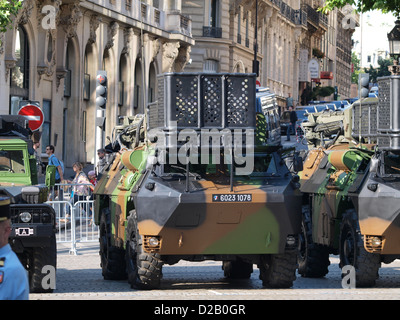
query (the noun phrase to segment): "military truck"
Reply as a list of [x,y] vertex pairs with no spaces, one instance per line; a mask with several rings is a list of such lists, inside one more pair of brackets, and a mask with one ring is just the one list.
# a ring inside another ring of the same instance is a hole
[[115,130],[115,136],[121,135],[109,148],[114,150],[119,145],[120,150],[114,153],[114,160],[104,172],[94,191],[95,201],[95,223],[100,226],[100,254],[103,279],[127,279],[132,288],[151,289],[160,287],[163,265],[173,265],[181,260],[194,261],[213,260],[222,261],[224,275],[229,278],[250,278],[254,264],[258,265],[262,282],[266,287],[283,288],[290,287],[296,277],[298,237],[301,223],[301,195],[299,191],[298,176],[291,173],[282,159],[282,148],[279,141],[270,138],[267,121],[263,112],[256,112],[256,97],[255,74],[166,73],[158,76],[158,101],[149,106],[147,115],[124,119],[124,123]]
[[328,274],[329,254],[338,254],[340,259],[340,267],[353,266],[355,271],[355,283],[357,287],[366,287],[375,285],[381,263],[389,263],[400,257],[400,250],[398,228],[398,197],[400,193],[400,146],[399,142],[400,124],[398,109],[398,101],[394,102],[395,92],[399,92],[398,77],[384,77],[379,80],[379,98],[370,98],[359,100],[344,112],[337,112],[329,117],[324,118],[322,114],[310,116],[309,122],[304,124],[305,131],[308,132],[310,150],[301,173],[301,190],[304,194],[303,203],[303,231],[300,242],[299,273],[306,277],[321,277]]
[[[56,268],[55,212],[52,207],[46,203],[49,190],[47,184],[38,184],[37,164],[33,148],[32,134],[25,118],[21,116],[0,115],[0,194],[10,197],[11,203],[10,207],[11,213],[12,230],[9,240],[11,246],[28,272],[31,292],[52,292],[53,289],[42,285],[43,278],[47,275],[47,271],[43,273],[43,266],[50,266]],[[48,185],[54,182],[55,170],[54,166],[49,166],[46,173],[46,181]]]

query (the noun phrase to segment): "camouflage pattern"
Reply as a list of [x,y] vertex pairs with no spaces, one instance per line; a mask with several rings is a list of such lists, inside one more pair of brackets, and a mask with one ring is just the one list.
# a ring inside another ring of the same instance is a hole
[[383,132],[379,132],[382,123],[389,124],[394,123],[387,118],[396,114],[386,109],[384,104],[388,101],[382,92],[381,99],[371,98],[356,102],[349,108],[344,111],[332,113],[328,116],[321,114],[314,114],[304,126],[308,140],[309,151],[301,174],[301,190],[304,196],[303,209],[303,230],[301,238],[301,248],[299,258],[299,274],[308,277],[322,277],[328,272],[329,254],[339,254],[341,268],[350,264],[356,269],[356,287],[375,285],[381,262],[388,263],[400,257],[400,234],[398,230],[399,221],[396,200],[400,194],[399,188],[400,166],[399,152],[391,147],[396,143],[388,142],[395,131],[391,128]]
[[[400,255],[399,208],[398,201],[400,194],[400,186],[399,181],[400,175],[400,162],[399,155],[386,151],[382,151],[374,154],[370,166],[370,171],[366,178],[359,195],[359,221],[361,233],[364,235],[364,243],[365,249],[369,252],[384,255]],[[385,261],[392,261],[396,256],[384,257]]]
[[[264,285],[272,287],[290,287],[295,278],[297,239],[301,224],[301,196],[297,180],[282,159],[282,149],[271,122],[277,110],[275,106],[266,113],[250,111],[256,120],[255,133],[254,167],[251,174],[242,176],[231,173],[232,164],[220,163],[176,165],[154,161],[159,152],[154,141],[142,139],[134,144],[138,127],[131,131],[131,144],[137,147],[116,152],[113,161],[104,173],[95,189],[95,222],[100,225],[100,251],[103,276],[107,279],[122,279],[127,277],[132,287],[147,289],[159,287],[162,264],[173,264],[181,260],[198,261],[210,259],[223,261],[225,275],[232,278],[250,276],[253,264],[258,264]],[[253,76],[247,75],[242,79],[254,80]],[[289,271],[279,270],[278,265],[283,266]],[[158,120],[150,113],[150,121]],[[266,121],[265,114],[270,114],[270,118]],[[172,148],[167,148],[167,152],[171,153]],[[166,102],[165,110],[169,110]]]
[[316,243],[332,247],[333,250],[338,250],[338,234],[336,231],[339,227],[342,215],[346,210],[357,206],[357,201],[360,184],[363,182],[371,156],[367,149],[351,149],[347,143],[342,145],[335,145],[325,150],[320,149],[310,153],[304,164],[304,168],[316,170],[310,174],[308,171],[303,172],[302,176],[307,175],[307,179],[301,180],[301,191],[311,197],[309,199],[312,210],[312,240]]

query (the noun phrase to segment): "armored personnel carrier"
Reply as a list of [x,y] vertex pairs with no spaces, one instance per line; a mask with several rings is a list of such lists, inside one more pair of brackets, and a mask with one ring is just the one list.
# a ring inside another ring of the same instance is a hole
[[52,292],[53,288],[43,286],[42,281],[48,272],[43,272],[43,266],[49,266],[56,268],[55,212],[52,207],[46,203],[50,184],[54,184],[55,174],[55,166],[48,166],[46,174],[46,184],[38,184],[37,165],[31,138],[31,132],[24,117],[20,116],[0,115],[0,194],[10,197],[11,203],[10,207],[11,213],[12,230],[9,240],[11,246],[28,272],[31,292]]
[[[255,74],[244,74],[167,73],[158,77],[158,101],[150,106],[146,117],[137,116],[125,119],[124,124],[115,129],[116,134],[125,137],[110,145],[111,150],[119,145],[120,150],[114,153],[114,160],[105,171],[94,191],[95,199],[95,223],[100,226],[100,252],[102,272],[105,279],[127,279],[133,288],[152,289],[160,286],[163,264],[172,265],[181,260],[195,261],[212,260],[222,261],[225,276],[229,278],[249,278],[253,270],[253,264],[258,265],[262,282],[266,287],[283,288],[290,287],[296,278],[298,237],[301,224],[301,195],[299,191],[298,177],[290,172],[282,159],[282,150],[279,139],[268,131],[276,125],[271,122],[277,112],[256,99]],[[265,118],[264,109],[271,117]]]
[[338,254],[340,259],[340,267],[351,266],[355,271],[355,283],[357,287],[374,286],[381,263],[388,263],[400,257],[400,250],[398,228],[398,197],[400,193],[400,146],[399,142],[400,122],[398,103],[394,100],[395,94],[399,92],[399,77],[392,76],[379,79],[379,98],[369,98],[357,101],[347,111],[324,118],[321,113],[304,125],[310,148],[301,177],[301,190],[303,194],[303,230],[299,260],[299,273],[306,277],[321,277],[328,274],[329,254]]

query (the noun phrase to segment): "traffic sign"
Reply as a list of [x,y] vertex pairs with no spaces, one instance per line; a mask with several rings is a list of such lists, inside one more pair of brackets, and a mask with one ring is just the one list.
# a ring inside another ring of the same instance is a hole
[[18,115],[21,115],[25,117],[28,121],[29,128],[33,131],[36,131],[40,129],[43,124],[44,120],[44,116],[43,112],[39,106],[31,104],[28,104],[24,106],[18,111]]

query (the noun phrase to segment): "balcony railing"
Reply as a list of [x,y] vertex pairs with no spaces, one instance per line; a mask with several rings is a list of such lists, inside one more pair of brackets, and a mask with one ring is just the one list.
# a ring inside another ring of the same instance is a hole
[[301,10],[295,10],[295,24],[297,25],[301,25],[306,27],[307,25],[307,15],[306,11],[299,9]]
[[307,24],[307,13],[304,9],[296,10],[291,7],[285,2],[282,0],[270,0],[272,4],[273,4],[279,8],[280,10],[281,15],[283,16],[293,23],[297,25],[302,25],[306,26]]
[[103,7],[111,9],[116,12],[118,12],[131,18],[157,28],[171,32],[179,32],[191,37],[191,19],[177,11],[170,12],[166,12],[150,5],[143,1],[139,0],[122,0],[111,2],[108,0],[87,0],[87,2],[102,6]]
[[326,30],[328,23],[328,19],[326,15],[313,9],[310,5],[306,4],[302,4],[302,10],[304,10],[307,14],[307,19],[313,24],[317,27],[320,26],[324,27]]
[[222,37],[222,29],[221,27],[217,27],[203,26],[203,37],[220,38]]

